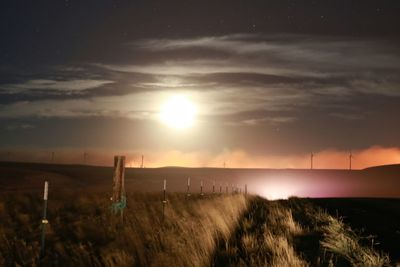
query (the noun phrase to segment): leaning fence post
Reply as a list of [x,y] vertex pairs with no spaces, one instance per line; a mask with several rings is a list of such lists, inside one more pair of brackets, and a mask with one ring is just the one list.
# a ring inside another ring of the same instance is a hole
[[212,192],[214,195],[215,191],[215,180],[213,180],[213,187]]
[[44,203],[43,217],[41,222],[42,226],[41,241],[41,257],[45,256],[44,255],[45,249],[45,227],[47,223],[48,225],[47,214],[47,208],[48,190],[48,181],[45,181],[44,186],[44,193],[43,197]]
[[200,183],[200,195],[203,196],[204,195],[203,192],[203,180],[201,180]]
[[164,221],[165,213],[165,206],[167,202],[166,199],[166,186],[167,182],[165,178],[164,180],[163,187],[163,211],[162,218]]
[[229,188],[228,187],[228,183],[226,181],[226,191],[225,189],[226,193],[227,194],[228,194]]
[[247,196],[247,184],[245,184],[245,196]]
[[190,177],[188,177],[187,182],[187,195],[189,198],[190,194]]
[[219,192],[221,195],[222,191],[222,182],[220,182],[220,188]]
[[121,223],[123,223],[123,212],[126,207],[127,202],[126,198],[124,182],[125,178],[125,163],[126,159],[125,156],[114,156],[114,163],[113,186],[113,194],[112,199],[111,197],[112,203],[111,208],[114,214],[120,213],[121,217]]

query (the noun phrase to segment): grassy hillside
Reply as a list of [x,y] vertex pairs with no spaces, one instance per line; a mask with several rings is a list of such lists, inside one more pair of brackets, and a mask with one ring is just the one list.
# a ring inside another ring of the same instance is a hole
[[331,215],[307,199],[293,198],[288,200],[270,201],[260,197],[250,196],[246,197],[242,194],[210,195],[201,196],[196,193],[188,198],[185,194],[169,194],[164,218],[162,214],[162,203],[161,194],[142,193],[128,195],[128,206],[124,213],[123,222],[120,216],[111,213],[108,194],[93,194],[88,195],[74,194],[62,194],[52,195],[49,204],[49,223],[46,233],[46,252],[43,258],[39,259],[40,224],[42,208],[40,197],[34,194],[1,194],[0,202],[0,266],[37,266],[41,264],[45,266],[277,266],[389,266],[390,261],[388,255],[369,245],[365,238],[352,229],[339,218]]
[[[188,199],[182,194],[169,195],[163,220],[161,196],[154,194],[142,194],[128,195],[128,205],[122,223],[120,216],[111,215],[109,196],[101,195],[76,196],[77,195],[54,195],[49,203],[49,224],[47,228],[46,253],[42,262],[47,266],[209,266],[212,253],[215,249],[217,240],[228,238],[248,204],[243,195],[192,197]],[[0,204],[1,223],[0,228],[0,266],[12,266],[16,263],[22,266],[38,265],[39,261],[39,240],[42,203],[37,196],[26,194],[17,196],[3,195]]]

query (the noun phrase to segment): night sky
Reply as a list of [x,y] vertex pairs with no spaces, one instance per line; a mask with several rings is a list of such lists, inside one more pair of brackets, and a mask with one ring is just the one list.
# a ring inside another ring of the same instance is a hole
[[[348,168],[348,151],[353,150],[355,168],[400,162],[400,1],[345,0],[327,1],[274,0],[254,1],[113,1],[109,0],[83,1],[18,1],[0,2],[0,160],[48,160],[50,151],[55,151],[57,162],[76,162],[84,151],[88,151],[93,164],[110,164],[113,153],[125,153],[133,165],[137,164],[141,154],[145,154],[147,166],[222,166],[223,162],[233,167],[308,168],[311,150],[315,153],[315,168]],[[163,103],[172,95],[185,95],[197,108],[197,116],[192,127],[180,130],[172,129],[159,122],[157,115]]]

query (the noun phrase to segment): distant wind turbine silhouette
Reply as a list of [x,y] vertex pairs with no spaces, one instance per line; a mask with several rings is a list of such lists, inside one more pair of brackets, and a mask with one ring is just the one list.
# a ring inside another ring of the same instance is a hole
[[83,163],[86,164],[87,162],[88,153],[84,152],[83,155]]
[[352,170],[352,160],[354,157],[351,150],[350,149],[349,158],[349,170]]
[[310,155],[311,167],[311,171],[313,168],[313,162],[314,154],[312,151]]

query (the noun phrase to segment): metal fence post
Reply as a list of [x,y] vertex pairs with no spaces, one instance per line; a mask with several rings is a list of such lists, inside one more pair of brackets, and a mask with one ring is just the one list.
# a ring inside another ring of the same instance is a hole
[[163,208],[162,212],[163,212],[162,217],[163,221],[165,217],[165,206],[167,202],[166,197],[166,187],[167,183],[166,179],[164,179],[163,186]]
[[187,195],[189,198],[190,194],[190,176],[187,180]]
[[44,193],[43,198],[44,202],[43,217],[41,223],[42,228],[41,239],[41,257],[43,257],[45,253],[45,227],[47,223],[48,225],[47,214],[47,209],[48,191],[48,181],[45,181],[44,186]]

